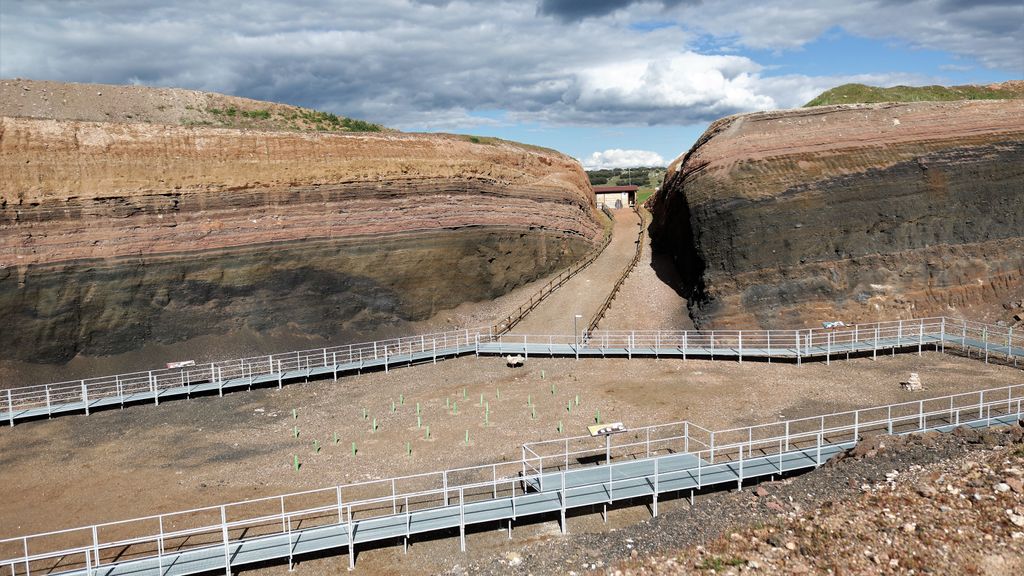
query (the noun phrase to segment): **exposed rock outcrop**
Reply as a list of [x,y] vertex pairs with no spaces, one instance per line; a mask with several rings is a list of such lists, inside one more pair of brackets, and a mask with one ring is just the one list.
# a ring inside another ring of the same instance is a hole
[[424,318],[463,302],[489,299],[579,259],[601,237],[585,173],[573,159],[549,150],[498,141],[474,142],[459,136],[383,133],[333,134],[3,117],[0,125],[0,313],[10,329],[0,330],[0,346],[10,358],[56,363],[80,354],[111,354],[134,349],[147,342],[177,342],[203,335],[286,329],[295,334],[327,337],[379,333],[382,327]]
[[970,309],[973,316],[1020,297],[1024,288],[1024,100],[832,106],[739,115],[714,122],[689,152],[673,163],[653,204],[652,238],[659,250],[671,252],[688,285],[691,316],[700,327],[735,326],[791,327],[835,319],[849,321],[944,314]]

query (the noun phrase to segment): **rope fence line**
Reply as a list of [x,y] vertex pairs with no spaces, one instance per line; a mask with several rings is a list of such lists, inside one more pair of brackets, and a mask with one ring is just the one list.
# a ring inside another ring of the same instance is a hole
[[[566,283],[570,279],[594,262],[611,242],[611,228],[607,227],[604,232],[601,243],[589,252],[584,259],[563,270],[554,278],[550,280],[543,286],[531,295],[528,302],[518,307],[516,311],[497,323],[491,329],[492,333],[499,335],[507,334],[534,309],[557,289]],[[615,219],[608,213],[610,220]]]

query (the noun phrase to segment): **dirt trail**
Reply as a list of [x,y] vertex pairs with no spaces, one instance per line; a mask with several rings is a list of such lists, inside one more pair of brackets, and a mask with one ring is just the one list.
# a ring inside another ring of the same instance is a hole
[[[640,260],[626,279],[607,313],[599,324],[599,328],[609,330],[644,329],[682,330],[695,328],[688,315],[686,299],[676,290],[681,289],[681,280],[669,254],[653,254],[649,234],[645,234],[643,250]],[[645,218],[649,223],[650,215],[646,214]]]
[[577,323],[577,330],[583,330],[596,312],[635,253],[635,242],[640,220],[630,208],[613,210],[614,218],[611,242],[595,262],[575,276],[551,295],[512,330],[513,334],[568,334],[572,332],[574,314],[582,316]]

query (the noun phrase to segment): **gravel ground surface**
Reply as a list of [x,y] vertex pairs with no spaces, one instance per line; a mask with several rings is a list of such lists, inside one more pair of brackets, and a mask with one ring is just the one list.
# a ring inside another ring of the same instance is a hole
[[[928,351],[924,354],[803,365],[643,359],[530,359],[525,368],[508,369],[500,359],[472,357],[327,381],[183,400],[28,423],[0,430],[0,483],[19,499],[7,499],[0,509],[0,538],[379,478],[518,459],[522,442],[581,434],[599,409],[605,421],[622,420],[632,427],[687,419],[713,429],[816,414],[1022,382],[1020,370]],[[407,556],[391,543],[359,552],[358,569],[369,574],[432,574],[516,550],[524,544],[557,535],[557,525],[547,519],[516,524],[511,543],[498,527],[470,533],[469,554],[458,553],[458,539],[416,540]],[[648,513],[640,506],[613,511],[606,526],[597,513],[571,519],[572,533],[599,532],[644,520]],[[335,570],[344,557],[304,561],[298,570],[310,575]],[[897,383],[918,371],[927,389],[904,393]],[[416,425],[415,406],[420,403],[422,424],[431,426],[431,439]],[[490,410],[489,423],[484,423],[481,393]],[[565,406],[578,395],[581,403],[569,413]],[[298,473],[290,469],[296,454],[303,466]],[[357,442],[358,455],[351,456],[351,442]],[[372,419],[378,419],[378,430],[371,433]],[[471,444],[463,443],[468,429]]]
[[[693,329],[694,325],[688,315],[686,299],[678,292],[681,281],[670,256],[666,254],[652,254],[649,234],[645,234],[643,250],[639,261],[623,284],[619,293],[599,325],[599,329],[614,330],[635,329],[641,327],[645,329],[681,330]],[[646,221],[650,222],[650,214],[641,206]]]
[[808,473],[729,492],[720,491],[697,496],[694,507],[685,502],[668,512],[628,527],[602,533],[560,537],[481,562],[474,562],[450,570],[447,574],[615,574],[857,574],[1020,574],[1024,567],[1024,488],[1020,487],[1024,457],[1024,427],[1006,426],[982,432],[960,429],[951,434],[928,433],[901,438],[883,437],[849,451],[847,456]]

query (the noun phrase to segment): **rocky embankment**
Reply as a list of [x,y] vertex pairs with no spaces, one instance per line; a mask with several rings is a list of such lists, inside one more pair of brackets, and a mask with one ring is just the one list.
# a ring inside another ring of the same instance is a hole
[[935,314],[961,315],[996,320],[1013,315],[1003,310],[1024,294],[1024,100],[996,100],[829,106],[731,116],[713,123],[691,150],[670,166],[665,182],[653,202],[652,238],[658,250],[671,253],[687,284],[691,316],[699,327],[758,326],[776,328],[814,325],[824,320],[863,321]]
[[464,302],[492,298],[579,259],[601,237],[587,180],[577,161],[556,152],[500,141],[394,132],[310,133],[131,122],[107,122],[0,116],[0,314],[9,329],[0,331],[0,344],[8,358],[39,362],[63,362],[77,355],[118,354],[150,342],[175,343],[202,336],[278,332],[327,338],[379,334],[382,329],[425,318]]

